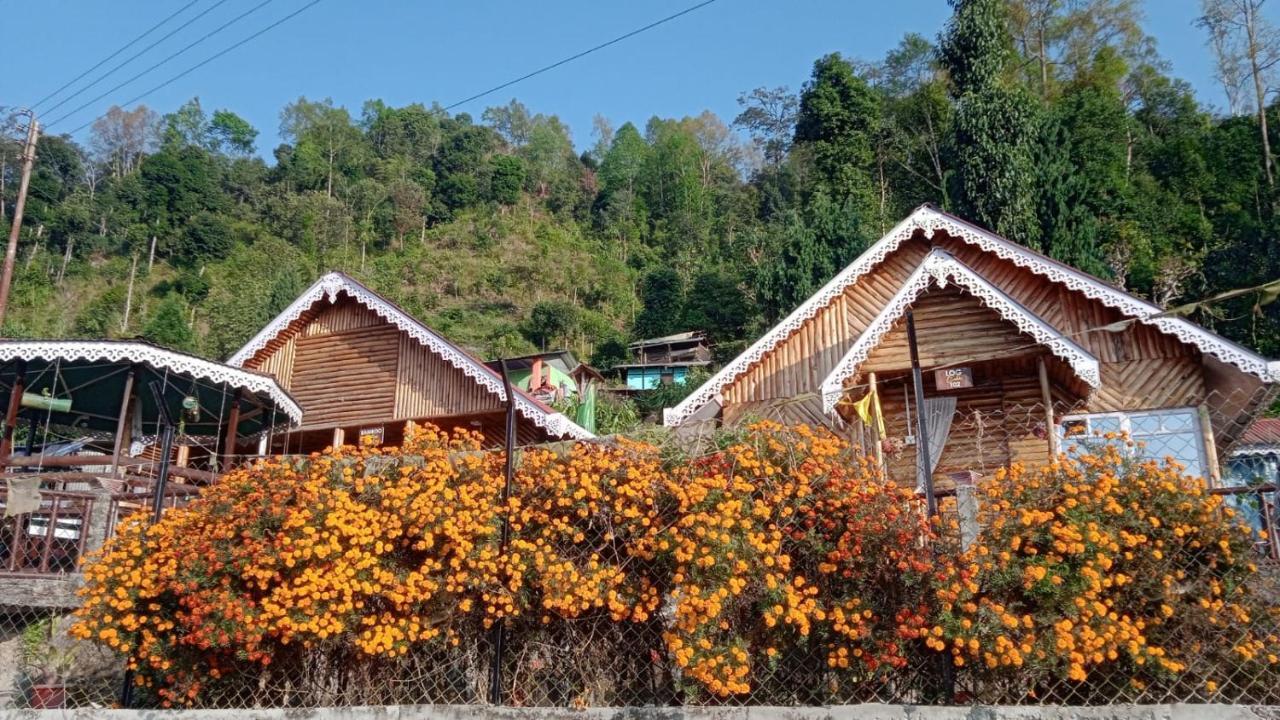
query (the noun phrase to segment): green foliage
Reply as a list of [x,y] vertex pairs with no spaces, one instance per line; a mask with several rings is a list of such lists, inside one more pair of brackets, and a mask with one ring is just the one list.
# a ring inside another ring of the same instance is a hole
[[684,281],[677,272],[669,268],[658,268],[647,273],[643,278],[641,284],[641,293],[643,308],[635,320],[634,333],[637,338],[653,338],[672,334],[681,330],[681,326],[685,295]]
[[194,344],[194,335],[187,321],[187,310],[185,304],[178,295],[169,295],[158,303],[142,330],[142,337],[152,342],[172,349],[189,350]]
[[533,307],[525,327],[525,334],[528,339],[543,350],[551,349],[557,341],[564,338],[576,329],[578,322],[578,309],[570,303],[559,301],[541,301]]
[[641,414],[656,418],[661,414],[662,409],[673,407],[682,401],[710,378],[710,374],[704,368],[696,367],[691,369],[683,381],[660,385],[654,389],[638,393],[634,396],[634,402]]
[[616,365],[626,363],[630,356],[627,343],[619,337],[610,337],[597,345],[590,359],[590,364],[598,369],[607,372]]
[[801,94],[795,130],[795,147],[803,149],[817,174],[817,186],[838,204],[849,204],[865,214],[870,214],[873,201],[872,167],[874,163],[873,143],[880,124],[879,98],[864,79],[856,75],[852,66],[837,53],[822,58],[815,63],[812,75]]
[[[271,165],[253,156],[258,131],[229,109],[207,112],[195,98],[162,117],[144,107],[105,113],[84,149],[66,137],[44,136],[33,174],[6,335],[128,337],[141,331],[211,356],[227,357],[325,270],[348,271],[477,354],[494,358],[565,345],[604,369],[628,359],[628,341],[687,330],[705,330],[720,355],[730,353],[797,306],[917,204],[934,203],[1165,305],[1280,277],[1276,191],[1265,175],[1257,116],[1215,116],[1199,103],[1187,84],[1166,75],[1131,0],[1073,3],[1020,0],[954,0],[955,12],[935,47],[924,35],[908,34],[878,62],[819,57],[801,92],[771,87],[743,93],[736,134],[714,115],[649,118],[644,124],[596,122],[596,145],[580,155],[561,120],[515,101],[484,111],[480,123],[429,104],[364,103],[357,116],[330,100],[299,99],[281,110],[281,137]],[[1280,355],[1280,302],[1259,308],[1246,298],[1196,319],[1247,345]],[[5,164],[5,207],[11,207],[18,180],[13,162]]]
[[950,159],[954,174],[950,195],[959,214],[1015,241],[1037,249],[1040,245],[1040,224],[1036,216],[1035,143],[1040,110],[1023,88],[1006,86],[1000,78],[1011,52],[1003,0],[952,0],[956,11],[940,46],[941,59],[952,80],[952,91],[957,103],[950,146]]
[[492,173],[490,179],[490,199],[502,205],[512,205],[518,202],[521,190],[524,185],[526,177],[525,166],[519,158],[512,156],[497,156],[492,162]]

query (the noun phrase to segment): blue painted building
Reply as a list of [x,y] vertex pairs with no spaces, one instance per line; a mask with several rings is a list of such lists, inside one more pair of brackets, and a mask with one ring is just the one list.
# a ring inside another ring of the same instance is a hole
[[617,365],[613,368],[619,373],[628,391],[636,392],[654,389],[662,385],[684,382],[693,368],[709,366],[711,361],[711,354],[704,332],[692,331],[657,338],[645,339],[632,343],[629,347],[633,357],[632,362]]

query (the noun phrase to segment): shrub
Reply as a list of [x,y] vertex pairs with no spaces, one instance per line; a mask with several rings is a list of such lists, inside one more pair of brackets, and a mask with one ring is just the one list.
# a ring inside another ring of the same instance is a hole
[[1015,465],[979,487],[981,532],[975,544],[951,566],[937,593],[943,609],[927,643],[946,653],[983,688],[986,701],[1019,701],[1029,697],[1067,702],[1108,702],[1139,695],[1150,686],[1148,697],[1193,698],[1198,691],[1211,694],[1229,680],[1236,692],[1247,692],[1251,684],[1280,680],[1279,650],[1275,606],[1252,594],[1249,583],[1258,570],[1252,562],[1252,533],[1219,498],[1206,492],[1202,479],[1183,476],[1178,465],[1133,460],[1123,439],[1110,436],[1075,459],[1067,458],[1034,472]]
[[[523,452],[508,506],[513,540],[500,554],[502,455],[479,452],[476,437],[410,427],[403,449],[341,448],[303,462],[272,460],[235,472],[148,531],[139,516],[129,520],[86,571],[85,601],[73,633],[125,653],[140,682],[164,704],[193,703],[252,671],[289,677],[296,697],[304,668],[324,666],[317,658],[340,658],[349,674],[406,658],[436,657],[482,638],[495,621],[507,622],[513,645],[539,633],[565,633],[587,621],[649,633],[649,652],[668,656],[690,682],[689,692],[729,696],[780,678],[903,666],[911,640],[927,620],[927,563],[917,545],[924,529],[914,496],[887,483],[829,433],[762,424],[724,450],[697,461],[664,463],[657,447],[630,442],[574,444],[564,455],[544,449]],[[632,655],[647,641],[615,633],[614,656]],[[598,632],[591,643],[612,642]]]

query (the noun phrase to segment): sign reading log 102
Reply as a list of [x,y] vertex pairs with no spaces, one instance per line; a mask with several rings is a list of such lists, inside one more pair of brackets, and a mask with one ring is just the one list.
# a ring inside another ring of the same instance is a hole
[[969,388],[973,387],[973,380],[971,368],[966,367],[935,369],[935,382],[938,389],[956,389]]

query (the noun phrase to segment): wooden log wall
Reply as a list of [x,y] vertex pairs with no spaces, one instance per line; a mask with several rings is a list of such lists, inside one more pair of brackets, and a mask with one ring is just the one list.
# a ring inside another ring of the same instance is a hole
[[[485,387],[358,302],[344,295],[333,305],[322,301],[296,321],[245,366],[270,373],[295,397],[304,410],[303,428],[291,433],[287,451],[293,453],[324,449],[333,439],[332,428],[344,428],[347,443],[356,443],[360,427],[383,425],[386,445],[400,442],[404,421],[428,421],[446,429],[467,429],[481,431],[489,444],[502,444],[505,433],[503,403]],[[546,441],[546,432],[522,417],[518,439],[523,444]],[[275,449],[285,451],[285,440],[279,436]]]
[[394,418],[401,419],[486,412],[503,409],[500,400],[486,388],[406,334],[401,334],[399,342],[398,372],[395,397]]
[[[934,473],[935,487],[939,490],[953,489],[950,473],[972,471],[985,476],[1016,461],[1033,468],[1048,462],[1048,435],[1035,358],[1017,358],[1012,360],[988,363],[974,367],[975,387],[962,390],[938,391],[930,375],[925,378],[925,396],[953,396],[957,398],[957,407],[948,439]],[[881,380],[881,396],[888,437],[901,439],[917,435],[914,399],[910,389],[910,376],[904,373]],[[916,446],[912,444],[897,455],[886,459],[890,477],[902,485],[915,486]],[[1072,393],[1053,384],[1052,391],[1055,407],[1069,408],[1074,401]],[[908,426],[908,401],[911,405]]]
[[791,397],[798,394],[817,391],[826,375],[834,368],[853,341],[870,323],[915,269],[928,251],[929,245],[920,240],[907,243],[820,312],[806,324],[781,343],[760,362],[751,367],[722,392],[726,404]]
[[390,325],[379,327],[361,327],[323,334],[307,333],[298,338],[291,392],[304,409],[303,427],[326,427],[392,418],[394,413],[399,345],[399,331]]
[[[913,307],[921,366],[927,370],[933,367],[1008,356],[1012,354],[1040,354],[1035,341],[978,299],[952,285],[942,289],[934,287],[920,296]],[[861,373],[901,370],[911,365],[904,317],[898,321],[860,368]]]
[[1102,327],[1126,318],[1120,312],[979,249],[956,240],[939,236],[937,243],[1011,297],[1092,353],[1100,361],[1103,387],[1093,393],[1088,411],[1103,411],[1196,405],[1204,400],[1205,389],[1203,370],[1198,350],[1150,326],[1135,322],[1118,332],[1097,331]]

